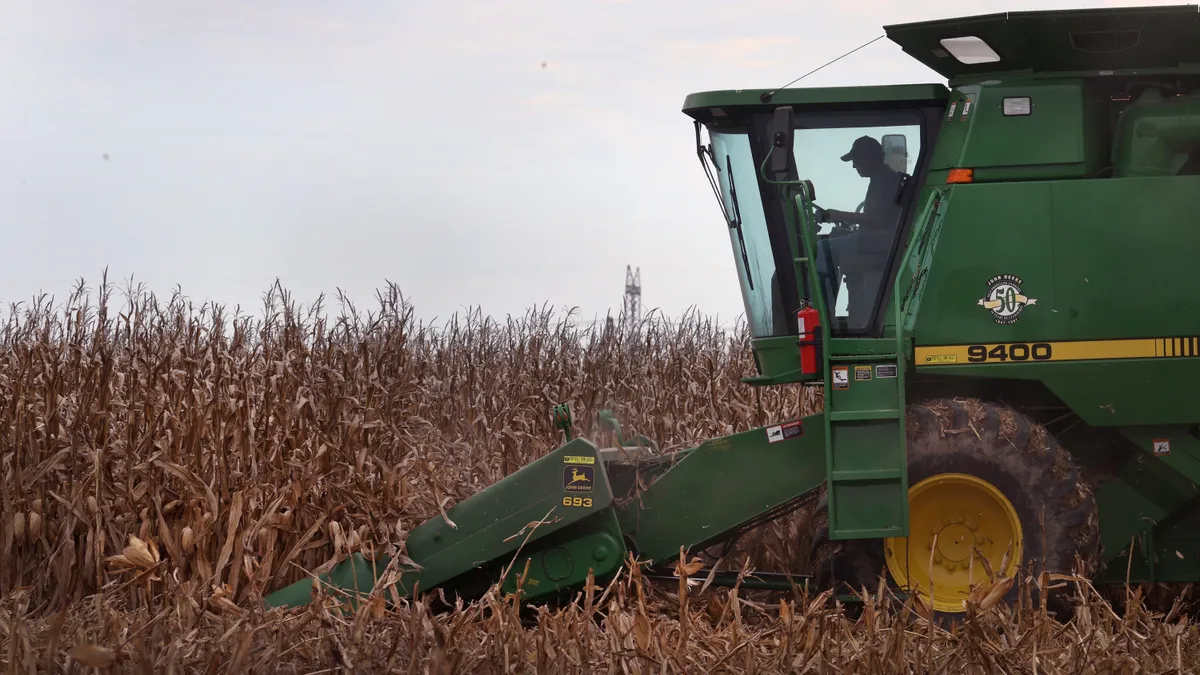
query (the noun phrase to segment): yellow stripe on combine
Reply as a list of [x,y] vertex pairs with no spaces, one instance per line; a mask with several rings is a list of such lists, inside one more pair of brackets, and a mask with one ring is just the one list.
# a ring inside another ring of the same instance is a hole
[[1023,342],[915,347],[916,366],[968,365],[978,364],[1121,359],[1168,357],[1200,357],[1200,337],[1154,338],[1115,340]]
[[1162,356],[1169,356],[1174,357],[1183,356],[1187,357],[1194,356],[1200,356],[1200,338],[1194,337],[1186,337],[1184,338],[1173,338],[1160,340],[1163,352]]

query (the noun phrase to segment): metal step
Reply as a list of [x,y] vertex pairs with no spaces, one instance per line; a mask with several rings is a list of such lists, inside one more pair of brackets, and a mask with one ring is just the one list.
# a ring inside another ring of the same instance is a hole
[[872,353],[860,354],[838,355],[829,357],[832,362],[864,362],[868,361],[875,362],[881,361],[886,362],[896,362],[897,356],[894,352],[886,353],[870,354]]
[[901,477],[901,471],[897,469],[868,469],[866,470],[851,470],[835,471],[831,474],[834,480],[838,482],[873,481],[897,479]]
[[835,411],[830,413],[830,417],[832,421],[854,421],[877,420],[883,420],[898,419],[900,412],[895,409],[882,409],[880,410]]

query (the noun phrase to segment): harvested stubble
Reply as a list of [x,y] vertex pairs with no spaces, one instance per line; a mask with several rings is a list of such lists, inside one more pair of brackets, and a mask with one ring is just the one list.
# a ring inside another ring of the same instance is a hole
[[[1166,672],[1198,662],[1193,628],[1184,621],[1132,612],[1120,619],[1085,584],[1078,587],[1083,609],[1066,627],[1027,607],[981,609],[962,634],[951,634],[874,599],[855,620],[819,596],[749,601],[743,591],[707,588],[647,589],[637,572],[581,594],[576,605],[538,614],[536,627],[523,627],[513,599],[492,594],[477,604],[434,616],[421,604],[370,602],[348,617],[320,603],[293,612],[262,612],[261,596],[357,550],[401,546],[407,530],[558,445],[548,409],[556,402],[571,402],[580,432],[607,441],[594,427],[595,411],[608,406],[628,426],[675,450],[707,437],[802,414],[821,405],[812,391],[760,391],[737,383],[753,369],[744,327],[729,335],[697,316],[646,325],[634,342],[601,330],[576,329],[544,308],[500,324],[472,314],[437,332],[416,322],[394,286],[380,294],[380,311],[364,317],[345,302],[341,318],[329,324],[297,308],[278,286],[268,293],[263,322],[191,305],[178,295],[162,306],[152,294],[132,293],[115,303],[106,284],[93,304],[82,288],[60,311],[44,300],[12,311],[0,355],[0,433],[4,434],[0,535],[0,663],[8,673],[104,666],[135,672],[314,672],[325,668],[364,672],[832,672]],[[802,513],[755,534],[734,566],[803,569],[804,526]]]

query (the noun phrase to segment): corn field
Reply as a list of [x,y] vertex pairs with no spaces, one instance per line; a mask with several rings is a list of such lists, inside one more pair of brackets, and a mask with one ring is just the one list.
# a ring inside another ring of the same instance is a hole
[[[581,329],[545,306],[499,322],[473,312],[435,328],[419,323],[397,287],[386,287],[369,313],[340,298],[337,319],[324,319],[323,299],[303,309],[278,285],[269,290],[258,318],[131,289],[117,290],[106,282],[92,292],[83,285],[60,307],[45,298],[10,308],[0,335],[0,472],[0,663],[4,673],[103,672],[692,673],[696,672],[927,673],[1179,673],[1200,669],[1198,630],[1178,608],[1152,614],[1133,595],[1119,613],[1081,579],[1058,581],[1079,599],[1075,617],[1063,624],[1034,603],[999,604],[996,588],[981,588],[963,625],[948,629],[930,620],[920,606],[870,597],[859,612],[805,589],[786,594],[712,588],[684,574],[677,585],[651,587],[635,566],[611,582],[590,585],[570,604],[524,617],[516,600],[493,591],[477,603],[434,614],[425,602],[369,602],[348,613],[321,602],[296,610],[262,610],[262,596],[363,550],[401,550],[405,534],[426,519],[557,447],[563,439],[552,423],[551,406],[569,402],[579,434],[610,444],[595,422],[598,410],[611,408],[627,433],[642,433],[669,450],[820,409],[819,389],[759,390],[739,383],[754,370],[744,324],[729,332],[698,315],[648,322],[633,339],[599,328]],[[808,532],[801,513],[763,528],[736,550],[731,569],[795,569]]]

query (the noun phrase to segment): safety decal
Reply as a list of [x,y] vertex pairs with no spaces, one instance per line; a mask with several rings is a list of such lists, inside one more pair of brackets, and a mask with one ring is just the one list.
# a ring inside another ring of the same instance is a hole
[[564,463],[567,464],[592,465],[595,463],[595,457],[591,456],[574,456],[568,455],[564,457]]
[[1010,274],[1003,274],[990,278],[987,283],[987,294],[976,303],[990,311],[996,323],[1001,324],[1012,324],[1016,322],[1025,307],[1036,304],[1036,299],[1026,296],[1021,289],[1022,280],[1018,277]]
[[871,379],[871,366],[857,366],[856,364],[854,378],[857,381],[867,381]]
[[961,116],[960,121],[964,121],[967,119],[972,103],[973,97],[969,97],[964,103]]
[[956,110],[958,103],[957,101],[953,101],[950,105],[947,117],[947,121],[952,120]]
[[582,465],[584,466],[570,466],[564,467],[564,473],[563,484],[564,490],[571,492],[592,492],[594,485],[594,466]]
[[1167,439],[1157,439],[1152,441],[1153,445],[1153,453],[1157,456],[1164,456],[1170,454],[1170,441]]
[[878,379],[889,379],[897,377],[897,364],[881,364],[875,366],[875,377]]
[[835,366],[832,370],[832,376],[834,389],[844,390],[849,388],[849,371],[848,366]]
[[769,443],[774,443],[803,435],[803,430],[802,423],[797,420],[780,425],[771,426],[766,429],[767,438]]

